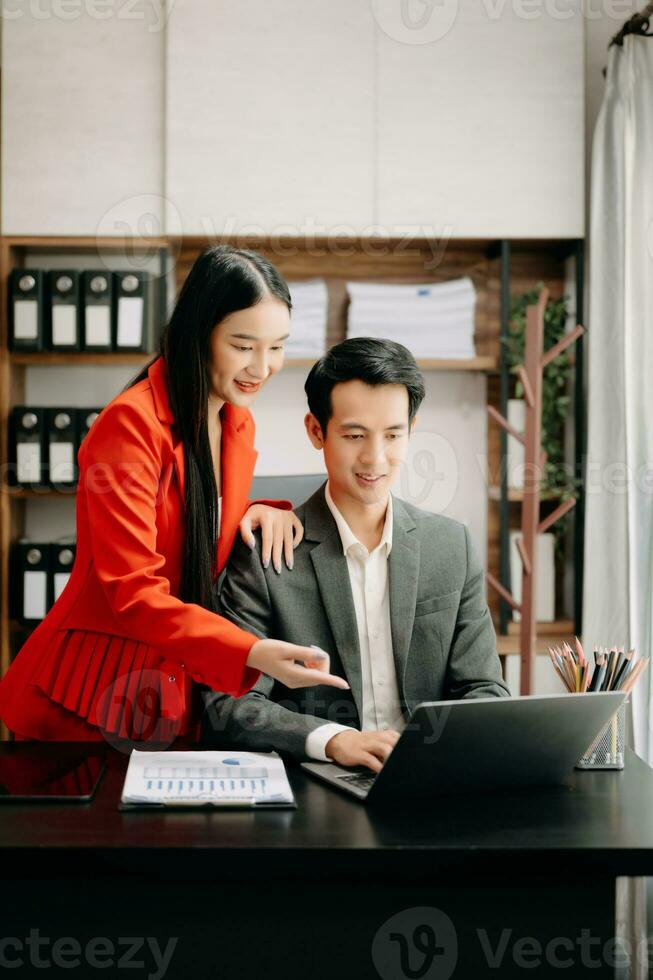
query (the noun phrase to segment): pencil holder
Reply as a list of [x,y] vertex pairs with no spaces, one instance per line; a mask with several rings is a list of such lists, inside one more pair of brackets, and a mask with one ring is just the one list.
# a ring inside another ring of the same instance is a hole
[[575,766],[579,769],[601,769],[620,770],[624,768],[626,702],[624,702],[607,725],[599,734]]

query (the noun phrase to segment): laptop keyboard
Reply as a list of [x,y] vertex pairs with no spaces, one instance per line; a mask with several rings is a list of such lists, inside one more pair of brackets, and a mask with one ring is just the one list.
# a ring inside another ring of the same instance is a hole
[[344,775],[338,777],[339,779],[352,785],[364,791],[369,791],[376,778],[376,775],[371,773],[353,773]]

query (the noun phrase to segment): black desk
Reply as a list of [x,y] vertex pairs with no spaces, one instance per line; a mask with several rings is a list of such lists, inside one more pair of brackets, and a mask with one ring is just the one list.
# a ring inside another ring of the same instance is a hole
[[[49,969],[48,976],[91,977],[244,978],[279,975],[307,978],[477,978],[614,976],[611,964],[616,876],[653,874],[653,770],[630,752],[625,772],[576,772],[572,787],[442,800],[427,809],[375,812],[289,769],[298,804],[297,811],[120,813],[117,809],[127,757],[107,747],[109,768],[92,804],[83,806],[0,807],[0,865],[3,877],[0,938],[13,937],[23,944],[0,947],[7,961],[21,957],[25,967],[12,971],[16,977],[45,975],[42,967],[30,966],[33,948],[24,944],[33,929],[49,940],[36,951],[43,961],[52,955],[54,939],[72,937],[82,948],[80,969]],[[143,937],[155,937],[158,950],[172,953],[167,970],[157,969],[152,946]],[[106,936],[105,945],[89,955],[86,943]],[[43,745],[43,752],[62,753],[62,746]],[[91,965],[101,960],[114,965],[102,970]],[[69,961],[75,960],[74,947],[65,947]],[[135,960],[144,966],[124,972]]]

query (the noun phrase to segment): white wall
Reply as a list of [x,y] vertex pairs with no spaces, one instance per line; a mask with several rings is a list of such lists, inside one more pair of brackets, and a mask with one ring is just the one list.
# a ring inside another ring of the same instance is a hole
[[208,6],[192,0],[176,0],[169,22],[167,48],[167,193],[169,213],[188,232],[243,231],[248,225],[266,233],[365,233],[374,225],[387,234],[400,235],[406,227],[428,236],[578,236],[583,234],[583,28],[578,12],[569,19],[550,16],[543,7],[533,16],[521,13],[521,5],[460,0],[428,7],[432,15],[424,29],[404,26],[395,0],[233,0]]
[[[551,694],[562,694],[567,691],[552,666],[549,656],[545,653],[536,655],[534,680],[531,693],[540,695]],[[516,654],[512,654],[506,657],[505,679],[512,695],[517,696],[520,692],[520,675],[521,671],[520,656]]]
[[161,233],[161,198],[163,179],[163,35],[144,10],[141,17],[126,4],[108,3],[108,19],[97,19],[94,3],[63,4],[54,0],[41,0],[37,3],[9,3],[3,11],[2,52],[2,234],[128,235]]
[[[407,222],[459,237],[577,237],[583,234],[583,27],[579,13],[568,19],[557,19],[530,3],[531,15],[522,16],[520,3],[494,3],[465,0],[441,4],[431,23],[455,6],[458,12],[448,32],[429,44],[405,43],[420,32],[401,32],[394,23],[389,34],[378,30],[378,220],[384,228]],[[396,10],[400,4],[379,0],[378,7]]]
[[312,221],[329,229],[341,223],[353,234],[373,221],[374,119],[373,63],[374,42],[369,4],[350,0],[226,0],[219,3],[199,3],[195,0],[174,0],[167,33],[167,159],[166,192],[173,221],[179,216],[185,233],[242,231],[250,225],[265,232],[290,231],[301,235]]
[[[223,234],[255,229],[299,234],[362,233],[379,224],[386,233],[401,234],[404,227],[433,236],[577,236],[583,231],[583,22],[577,13],[569,19],[550,15],[545,4],[514,2],[455,0],[432,6],[428,24],[408,27],[395,17],[401,6],[393,0],[174,0],[165,25],[158,5],[40,0],[39,4],[15,3],[3,23],[2,229],[5,234],[154,234],[163,230]],[[164,230],[161,194],[167,198]]]
[[235,231],[251,225],[267,230],[366,230],[374,223],[396,233],[405,224],[438,235],[580,235],[583,228],[583,32],[585,36],[585,112],[589,137],[603,86],[601,74],[607,41],[639,0],[587,1],[583,18],[568,5],[526,0],[450,0],[434,6],[409,4],[410,27],[400,21],[396,0],[174,0],[165,19],[160,1],[132,6],[113,0],[15,2],[3,12],[2,231],[6,234],[127,234],[160,232],[165,188],[169,231]]

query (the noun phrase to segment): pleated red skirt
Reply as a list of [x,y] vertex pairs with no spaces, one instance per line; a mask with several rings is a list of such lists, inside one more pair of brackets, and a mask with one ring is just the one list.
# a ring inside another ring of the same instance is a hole
[[[191,729],[189,680],[182,670],[179,678],[169,676],[160,668],[161,655],[148,644],[110,634],[68,629],[55,629],[47,639],[47,654],[43,656],[44,638],[39,628],[32,655],[30,636],[0,685],[0,714],[11,731],[19,738],[65,741],[93,741],[111,738],[170,743],[179,736],[186,736]],[[20,724],[12,725],[12,687],[20,697]],[[23,720],[29,717],[29,731]]]

